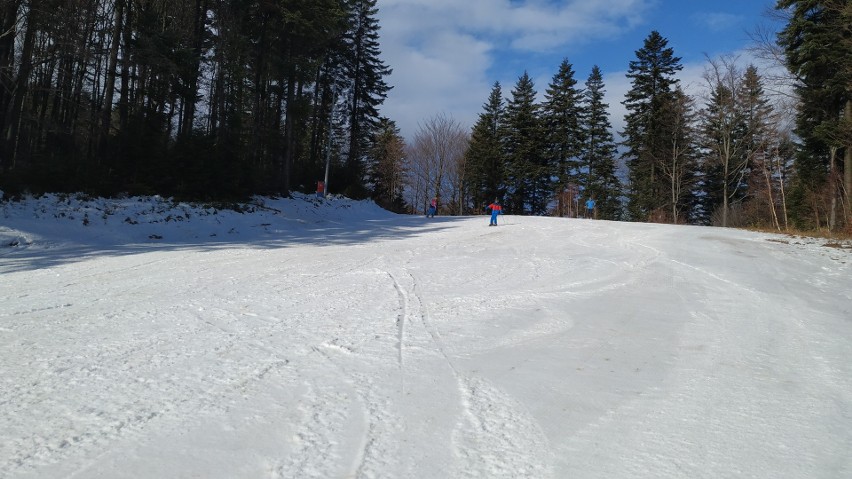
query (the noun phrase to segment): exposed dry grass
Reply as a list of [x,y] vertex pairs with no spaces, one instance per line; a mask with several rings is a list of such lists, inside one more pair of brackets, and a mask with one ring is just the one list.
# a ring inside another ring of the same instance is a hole
[[778,234],[784,236],[779,238],[770,238],[768,241],[786,244],[793,244],[807,241],[819,244],[826,247],[847,250],[852,250],[852,227],[839,231],[830,232],[826,230],[812,230],[808,231],[793,229],[780,232],[776,230],[768,228],[756,228],[752,227],[747,230]]
[[845,242],[852,241],[852,228],[830,232],[824,229],[816,230],[800,230],[792,228],[787,230],[781,231],[772,228],[748,227],[747,230],[779,234],[795,238],[815,238]]

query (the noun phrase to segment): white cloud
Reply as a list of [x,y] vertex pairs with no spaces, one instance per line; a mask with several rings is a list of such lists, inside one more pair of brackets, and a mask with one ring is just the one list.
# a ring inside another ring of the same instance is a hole
[[[396,121],[404,136],[410,139],[423,121],[438,114],[450,116],[465,127],[473,126],[495,81],[500,81],[506,98],[524,69],[528,69],[541,99],[563,55],[579,48],[594,50],[597,42],[608,42],[607,48],[612,48],[612,39],[634,31],[659,4],[659,0],[378,0],[382,58],[394,71],[387,80],[394,87],[382,108],[382,114]],[[631,85],[624,72],[603,71],[614,134],[623,130],[624,107],[620,104]],[[703,73],[706,62],[702,59],[685,64],[678,77],[687,93],[697,95],[704,87]],[[741,25],[744,18],[726,14],[697,14],[685,19],[699,21],[706,26],[726,26]],[[544,69],[535,59],[544,55],[550,60],[558,59]],[[582,87],[589,71],[577,71],[575,78]],[[624,65],[633,58],[625,56]],[[629,48],[622,53],[629,56]],[[744,67],[749,62],[743,57]]]
[[[611,38],[639,23],[643,14],[655,0],[611,0],[606,2],[582,0],[563,2],[540,0],[514,1],[503,0],[379,0],[378,4],[381,29],[382,59],[393,68],[393,73],[387,80],[393,87],[381,113],[396,121],[405,137],[410,138],[416,130],[419,122],[438,113],[448,114],[465,126],[472,126],[495,80],[501,81],[506,94],[520,73],[515,71],[513,78],[507,79],[491,73],[501,52],[540,53],[570,44],[581,44],[604,38]],[[542,91],[546,86],[546,81],[536,86]]]
[[[757,57],[752,52],[745,50],[730,53],[729,57],[735,59],[737,67],[743,70],[752,64],[756,66],[764,82],[764,89],[770,102],[778,108],[785,109],[784,103],[791,101],[791,90],[789,84],[789,76],[782,66],[773,64]],[[626,77],[627,71],[605,73],[604,80],[606,91],[605,99],[609,106],[610,121],[613,127],[613,133],[617,141],[620,141],[620,134],[624,129],[625,124],[624,117],[627,112],[622,102],[631,87],[630,79]],[[707,100],[708,85],[704,75],[709,65],[707,61],[686,63],[682,64],[683,68],[676,75],[683,90],[694,99],[696,108],[703,108]]]
[[485,74],[491,62],[489,55],[489,45],[470,36],[448,31],[438,33],[418,49],[411,49],[394,46],[385,49],[385,57],[394,70],[388,81],[393,87],[381,113],[396,121],[405,137],[410,138],[416,130],[419,122],[438,113],[445,113],[467,126],[472,125],[486,97],[479,94],[483,91],[487,92],[490,84]]
[[712,12],[703,12],[701,13],[697,13],[692,16],[692,19],[701,26],[716,31],[721,31],[740,27],[745,19],[743,16],[728,13]]

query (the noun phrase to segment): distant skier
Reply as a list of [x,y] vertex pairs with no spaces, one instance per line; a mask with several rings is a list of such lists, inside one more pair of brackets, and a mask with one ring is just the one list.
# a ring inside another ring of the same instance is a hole
[[587,212],[586,217],[592,219],[594,218],[594,212],[596,204],[594,198],[590,197],[586,202],[586,206]]
[[491,217],[489,226],[497,226],[497,216],[502,214],[502,208],[500,204],[498,199],[494,199],[496,200],[491,204],[486,207],[486,210],[491,209]]
[[434,217],[437,211],[437,205],[438,201],[437,197],[434,197],[431,201],[429,207],[427,211],[427,218]]

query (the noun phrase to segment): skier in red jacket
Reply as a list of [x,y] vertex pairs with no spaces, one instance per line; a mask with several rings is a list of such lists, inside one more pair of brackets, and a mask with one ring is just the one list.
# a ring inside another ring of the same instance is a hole
[[498,199],[494,199],[496,200],[485,208],[491,210],[491,217],[489,226],[497,226],[497,216],[502,214],[502,207],[499,203]]

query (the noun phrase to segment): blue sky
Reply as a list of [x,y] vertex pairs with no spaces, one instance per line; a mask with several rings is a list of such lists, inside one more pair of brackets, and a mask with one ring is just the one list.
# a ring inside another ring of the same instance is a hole
[[393,88],[380,113],[396,121],[405,137],[410,139],[424,120],[439,114],[449,116],[468,129],[474,123],[495,81],[500,81],[506,98],[520,75],[527,70],[541,96],[564,58],[574,65],[575,77],[582,86],[594,65],[599,65],[604,75],[611,111],[611,120],[617,130],[622,121],[623,112],[620,102],[629,86],[625,73],[649,33],[657,29],[667,40],[685,67],[679,78],[687,87],[701,84],[707,56],[736,55],[748,62],[749,33],[759,25],[773,26],[764,12],[774,6],[776,0],[569,0],[378,0],[383,61],[395,71],[388,79]]

